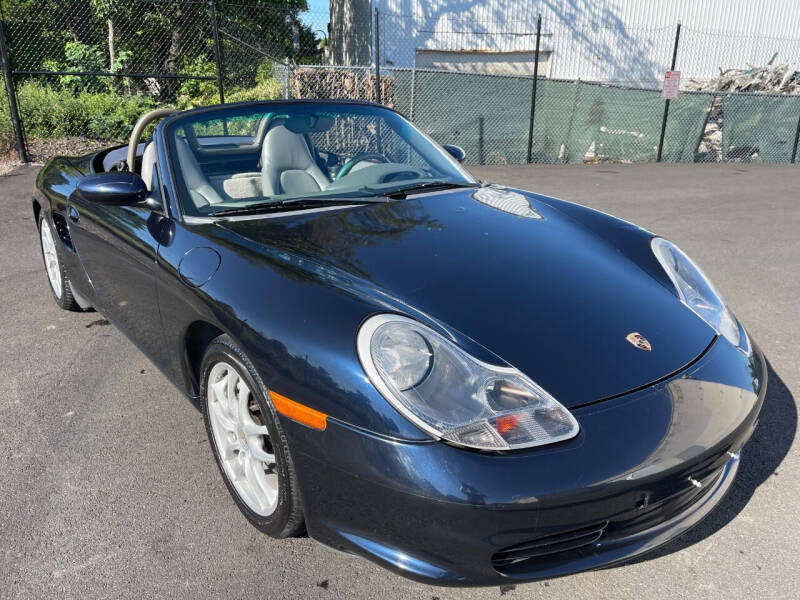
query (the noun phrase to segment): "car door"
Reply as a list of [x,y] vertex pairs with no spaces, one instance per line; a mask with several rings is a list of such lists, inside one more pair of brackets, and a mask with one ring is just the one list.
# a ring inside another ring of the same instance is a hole
[[165,219],[163,214],[144,206],[116,206],[92,202],[73,193],[69,199],[67,208],[71,238],[91,285],[93,305],[100,311],[152,358],[162,345],[162,331],[155,284],[159,235],[163,230]]

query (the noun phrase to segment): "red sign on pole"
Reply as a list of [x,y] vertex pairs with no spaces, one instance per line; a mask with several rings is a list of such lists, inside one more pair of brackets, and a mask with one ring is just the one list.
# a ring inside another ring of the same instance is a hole
[[662,99],[674,99],[678,97],[680,82],[680,71],[666,71],[665,73],[662,91]]

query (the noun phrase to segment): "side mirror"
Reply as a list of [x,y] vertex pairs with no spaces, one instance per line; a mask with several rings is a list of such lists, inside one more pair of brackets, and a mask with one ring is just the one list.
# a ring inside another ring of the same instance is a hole
[[149,192],[143,179],[138,174],[127,172],[116,172],[85,177],[77,184],[75,193],[87,201],[114,206],[128,206],[143,203],[148,198]]
[[449,154],[459,162],[463,162],[466,156],[465,151],[460,146],[449,144],[442,146]]

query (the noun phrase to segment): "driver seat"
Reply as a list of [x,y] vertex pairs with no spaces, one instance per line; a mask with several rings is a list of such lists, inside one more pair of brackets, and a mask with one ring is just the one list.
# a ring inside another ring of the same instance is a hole
[[196,158],[187,141],[182,138],[177,138],[176,143],[177,155],[182,174],[191,199],[197,208],[224,202],[224,200],[212,186],[202,171],[200,166]]
[[154,142],[151,141],[146,144],[142,155],[141,170],[141,176],[145,183],[148,190],[153,192],[153,177],[156,160],[156,148]]
[[318,166],[306,139],[303,135],[291,131],[285,126],[283,121],[278,121],[267,131],[262,148],[262,189],[265,196],[285,194],[289,195],[312,193],[325,189],[330,183],[330,179]]

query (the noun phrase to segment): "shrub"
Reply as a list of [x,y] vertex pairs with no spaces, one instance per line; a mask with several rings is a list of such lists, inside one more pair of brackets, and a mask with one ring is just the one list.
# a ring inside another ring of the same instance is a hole
[[[26,134],[29,139],[47,139],[77,136],[108,140],[126,141],[135,122],[141,115],[157,106],[156,101],[148,96],[124,95],[114,90],[110,83],[98,91],[75,91],[73,86],[51,79],[37,78],[16,82],[19,108]],[[277,99],[283,96],[283,85],[273,77],[273,63],[263,63],[257,70],[254,88],[227,88],[226,101],[232,102]],[[216,80],[187,80],[181,83],[176,104],[181,109],[217,103],[218,99]],[[14,134],[8,109],[8,102],[3,88],[0,92],[0,152],[8,150],[14,143]],[[213,64],[197,60],[191,67],[196,74],[214,74]]]
[[65,90],[57,91],[36,81],[24,81],[18,88],[19,105],[27,136],[31,138],[52,138],[76,136],[123,140],[127,138],[135,122],[141,114],[155,107],[155,102],[151,98],[135,96],[122,96],[113,92],[90,93],[82,92],[76,96]]
[[[103,72],[107,71],[105,56],[99,48],[79,42],[71,41],[65,44],[65,63],[60,70],[83,72]],[[100,92],[109,89],[110,79],[106,77],[71,75],[64,75],[59,78],[61,86],[76,93],[81,91]]]
[[11,121],[7,97],[5,91],[5,83],[3,77],[0,75],[0,154],[4,153],[9,150],[14,143],[14,133]]
[[252,88],[238,89],[225,96],[227,102],[238,102],[249,101],[278,99],[283,97],[283,85],[272,77]]
[[[182,81],[178,91],[177,104],[180,109],[186,109],[213,104],[219,102],[218,89],[216,79],[194,80],[187,79]],[[216,77],[216,66],[202,57],[198,57],[192,61],[184,61],[183,74],[210,77]]]
[[230,102],[235,102],[280,99],[283,95],[283,84],[273,77],[275,68],[273,61],[265,61],[258,66],[255,77],[255,87],[247,88],[237,88],[227,95],[226,100]]

